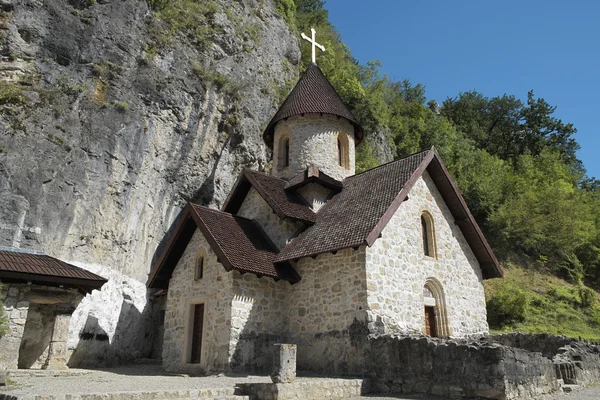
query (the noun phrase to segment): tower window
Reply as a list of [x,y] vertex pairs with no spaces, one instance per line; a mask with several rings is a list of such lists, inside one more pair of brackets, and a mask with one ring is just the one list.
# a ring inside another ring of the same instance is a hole
[[283,164],[284,168],[289,166],[290,162],[290,154],[289,143],[289,139],[286,139],[284,143],[284,162]]
[[349,145],[348,136],[342,133],[340,133],[337,138],[338,165],[345,169],[350,169],[349,156]]
[[435,239],[434,234],[433,219],[429,213],[426,212],[421,215],[422,239],[423,243],[423,251],[425,256],[435,257]]

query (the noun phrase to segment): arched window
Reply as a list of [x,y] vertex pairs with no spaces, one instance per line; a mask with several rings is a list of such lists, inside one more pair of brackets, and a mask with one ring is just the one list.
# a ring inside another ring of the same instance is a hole
[[196,261],[194,276],[195,281],[196,280],[201,280],[203,277],[204,257],[203,256],[199,256]]
[[289,143],[289,139],[285,139],[284,144],[284,159],[283,164],[284,168],[288,167],[290,163],[290,154]]
[[435,239],[434,231],[433,220],[430,214],[425,211],[421,216],[422,239],[423,243],[423,251],[425,256],[434,257],[436,256],[436,252]]
[[275,152],[274,156],[277,155],[277,166],[276,166],[278,170],[283,170],[290,166],[291,159],[290,156],[290,136],[288,132],[279,138],[276,145]]
[[440,282],[433,278],[429,278],[426,282],[423,288],[423,298],[425,322],[424,327],[424,333],[429,336],[435,337],[442,336],[448,336],[451,334],[448,323],[447,314],[443,289]]
[[345,169],[350,169],[349,160],[349,143],[348,136],[343,133],[339,133],[337,139],[338,165]]

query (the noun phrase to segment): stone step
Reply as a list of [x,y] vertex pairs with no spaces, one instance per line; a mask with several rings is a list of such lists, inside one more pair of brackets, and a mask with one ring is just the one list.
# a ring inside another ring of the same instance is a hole
[[[171,399],[169,398],[168,400],[253,400],[253,397],[249,396],[237,395],[232,395],[232,396],[210,397],[197,397],[189,398]],[[155,399],[158,400],[165,400],[167,399]]]
[[151,365],[162,365],[162,359],[138,358],[140,359],[137,359],[133,360],[132,364]]

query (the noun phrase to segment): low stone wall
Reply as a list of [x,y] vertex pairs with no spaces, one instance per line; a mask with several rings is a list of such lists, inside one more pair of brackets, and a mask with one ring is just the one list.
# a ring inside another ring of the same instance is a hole
[[492,335],[487,336],[484,340],[491,343],[499,343],[507,346],[521,349],[533,352],[539,352],[547,358],[552,358],[559,353],[559,349],[574,342],[574,339],[563,336],[558,336],[546,334],[528,334],[517,332],[504,334]]
[[301,381],[297,381],[293,383],[257,383],[243,384],[239,385],[240,392],[253,398],[263,400],[317,400],[326,399],[333,400],[357,397],[369,392],[366,382],[361,379],[337,379],[305,378]]
[[483,339],[488,342],[500,343],[504,345],[533,352],[538,352],[554,362],[556,378],[561,379],[567,384],[578,384],[587,385],[600,383],[600,346],[585,343],[569,337],[544,334],[509,333],[500,335],[491,335]]
[[[573,342],[568,345],[558,349],[558,353],[553,359],[556,366],[556,370],[557,378],[563,379],[567,383],[575,383],[583,385],[597,385],[600,381],[600,347],[580,342]],[[570,380],[574,378],[574,382]]]
[[476,342],[463,342],[426,338],[409,338],[379,337],[370,340],[369,370],[371,374],[372,390],[377,393],[424,393],[452,397],[477,397],[491,399],[513,399],[519,397],[529,397],[552,392],[558,389],[553,363],[540,354],[496,344]]

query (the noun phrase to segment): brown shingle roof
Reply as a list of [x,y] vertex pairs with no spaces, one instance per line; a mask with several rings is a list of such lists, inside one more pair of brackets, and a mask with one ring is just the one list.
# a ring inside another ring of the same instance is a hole
[[88,293],[95,289],[100,289],[107,280],[95,274],[47,255],[41,254],[34,254],[20,251],[0,250],[0,278],[4,281],[12,281],[31,282],[51,286],[65,286],[78,288]]
[[196,229],[200,230],[224,267],[228,271],[233,269],[258,275],[287,280],[293,283],[301,279],[291,265],[286,263],[275,265],[274,261],[278,250],[254,221],[224,212],[189,203],[182,213],[177,229],[153,268],[148,283],[148,287],[166,287],[173,271]]
[[285,180],[260,172],[244,169],[239,179],[224,205],[223,210],[233,214],[237,213],[250,188],[254,187],[261,196],[269,205],[276,214],[281,218],[290,218],[310,223],[316,221],[316,215],[300,195],[292,191],[286,191],[285,188],[287,183]]
[[344,104],[342,100],[318,66],[311,64],[297,83],[275,115],[269,123],[263,135],[264,139],[268,146],[273,147],[273,134],[275,125],[281,120],[297,115],[312,113],[330,114],[345,118],[352,123],[355,129],[356,146],[362,141],[364,133],[362,128],[354,116]]
[[291,241],[278,255],[277,261],[285,261],[350,247],[355,247],[365,243],[366,238],[372,231],[408,180],[429,152],[425,151],[381,166],[343,180],[344,187],[342,191],[330,200],[319,210],[315,224]]
[[342,182],[320,171],[318,167],[311,165],[307,169],[291,178],[284,186],[285,190],[289,192],[291,190],[300,188],[309,183],[318,183],[323,186],[337,191],[341,190],[343,186]]
[[277,257],[276,262],[292,260],[365,244],[371,246],[379,236],[391,218],[407,197],[410,190],[419,177],[427,170],[464,235],[480,264],[485,278],[504,276],[503,272],[495,256],[436,151],[433,148],[347,178],[343,182],[344,188],[317,212],[317,221],[282,249]]

